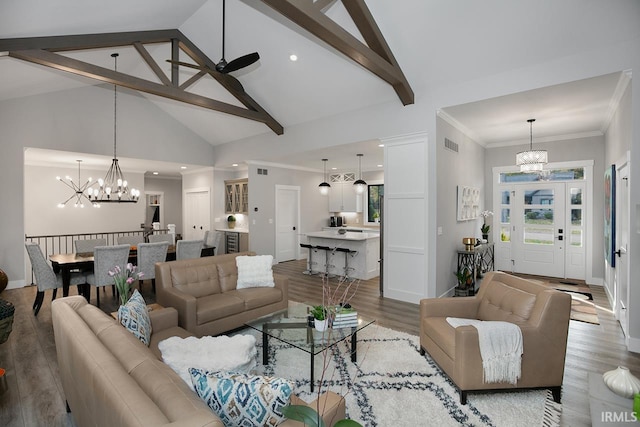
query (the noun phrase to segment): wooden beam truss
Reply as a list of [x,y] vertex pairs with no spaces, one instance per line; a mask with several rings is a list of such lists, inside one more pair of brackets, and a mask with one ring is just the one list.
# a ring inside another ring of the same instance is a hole
[[[186,37],[178,30],[162,30],[158,31],[129,32],[11,39],[0,40],[0,52],[8,52],[9,56],[19,59],[124,87],[256,121],[264,123],[278,135],[283,134],[284,128],[252,98],[246,93],[238,80],[232,76],[216,72],[214,63]],[[108,69],[62,55],[56,52],[127,46],[133,46],[161,83],[154,82],[130,75]],[[172,63],[171,76],[167,76],[143,45],[152,43],[171,43],[171,61],[178,61],[180,50],[184,51],[195,63],[209,69],[197,73],[180,85],[178,64]],[[245,108],[191,93],[184,90],[206,74],[210,75],[237,99]]]

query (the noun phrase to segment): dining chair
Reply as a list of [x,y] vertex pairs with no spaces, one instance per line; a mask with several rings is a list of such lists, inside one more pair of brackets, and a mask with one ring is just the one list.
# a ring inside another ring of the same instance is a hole
[[155,243],[140,243],[137,247],[137,263],[138,271],[143,273],[144,275],[140,281],[139,279],[139,286],[141,292],[142,290],[143,280],[151,279],[152,283],[152,289],[155,294],[155,264],[159,262],[164,262],[166,259],[169,243],[170,242],[157,242]]
[[140,244],[140,243],[144,243],[144,236],[142,235],[128,235],[124,236],[117,236],[116,239],[116,244],[120,245],[123,244],[128,244],[132,246],[136,246]]
[[202,240],[179,240],[176,245],[176,260],[200,258],[204,241]]
[[79,239],[74,241],[74,247],[76,253],[93,253],[95,246],[106,246],[108,241],[104,238],[98,238],[96,239],[89,239],[81,240]]
[[[39,245],[34,242],[26,242],[25,245],[31,264],[38,290],[33,305],[34,315],[37,316],[43,302],[45,291],[49,289],[53,289],[52,300],[56,298],[58,288],[63,286],[62,278],[60,274],[56,274],[53,270],[52,266],[47,262]],[[79,294],[82,294],[82,288],[86,281],[86,276],[82,273],[71,273],[71,285],[78,285]]]
[[163,233],[161,234],[153,234],[148,236],[149,243],[165,242],[169,242],[170,246],[174,244],[174,235],[172,234],[167,233]]
[[[124,245],[104,246],[98,246],[94,248],[94,268],[93,272],[87,276],[87,282],[91,285],[86,290],[86,297],[89,302],[91,295],[91,286],[96,288],[97,299],[96,300],[98,308],[100,305],[100,300],[98,288],[101,287],[115,284],[114,278],[109,276],[109,271],[114,269],[116,265],[120,267],[123,272],[128,262],[130,249],[130,244],[122,244]],[[114,296],[116,296],[115,285],[114,287]]]
[[214,255],[217,255],[221,244],[222,238],[224,233],[219,231],[216,231],[214,235],[212,243],[209,245],[214,247]]

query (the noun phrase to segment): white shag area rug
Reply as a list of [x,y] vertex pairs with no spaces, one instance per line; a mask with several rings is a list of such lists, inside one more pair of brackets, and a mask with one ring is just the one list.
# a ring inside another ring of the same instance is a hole
[[[315,393],[309,393],[309,354],[274,339],[269,340],[269,365],[257,365],[256,370],[261,373],[295,380],[295,393],[308,402],[317,397],[318,381],[322,378],[321,390],[331,390],[346,397],[347,415],[367,427],[464,426],[559,426],[561,405],[554,403],[548,390],[540,390],[488,393],[468,393],[468,405],[460,405],[458,390],[429,357],[419,355],[419,337],[377,326],[373,324],[358,332],[357,362],[351,362],[349,341],[342,342],[331,351],[315,356]],[[257,360],[262,360],[262,346],[259,332],[245,329],[241,334],[253,334],[257,339]]]

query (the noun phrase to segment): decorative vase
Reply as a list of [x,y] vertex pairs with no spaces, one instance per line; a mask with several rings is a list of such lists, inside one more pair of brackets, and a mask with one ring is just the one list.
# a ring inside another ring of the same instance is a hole
[[632,374],[627,367],[619,366],[618,368],[604,373],[603,378],[604,382],[610,390],[619,395],[626,398],[633,398],[635,394],[640,393],[640,380]]
[[236,224],[236,221],[228,221],[228,228],[230,229],[234,229]]
[[7,287],[8,283],[8,277],[5,272],[1,269],[0,270],[0,293]]
[[327,328],[328,323],[327,319],[322,320],[314,319],[314,323],[315,329],[321,332],[325,331]]
[[487,234],[482,234],[482,239],[483,239],[488,242],[489,235]]

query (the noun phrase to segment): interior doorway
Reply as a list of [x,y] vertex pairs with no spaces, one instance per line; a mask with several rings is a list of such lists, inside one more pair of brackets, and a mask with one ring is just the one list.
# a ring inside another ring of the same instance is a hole
[[617,163],[615,195],[615,237],[616,241],[615,278],[615,306],[616,316],[626,337],[628,335],[628,314],[627,310],[628,304],[629,264],[628,254],[627,254],[629,235],[629,187],[628,183],[629,167],[627,159]]
[[300,206],[300,187],[296,186],[276,185],[275,210],[276,221],[275,228],[276,237],[275,260],[279,262],[294,260],[298,258],[299,250],[299,240]]

